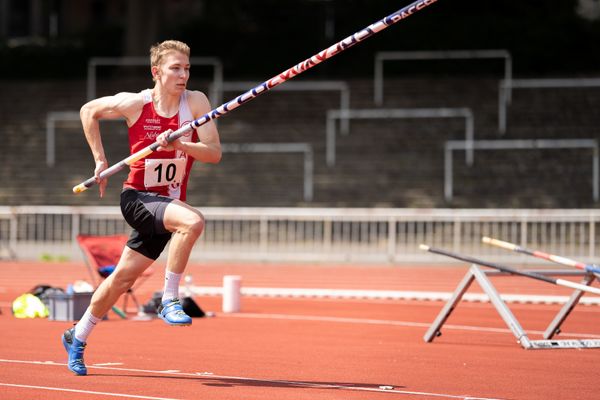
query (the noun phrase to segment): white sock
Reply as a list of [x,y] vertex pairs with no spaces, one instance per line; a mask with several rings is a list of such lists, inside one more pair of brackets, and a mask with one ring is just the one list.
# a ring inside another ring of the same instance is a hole
[[179,298],[179,287],[180,281],[182,274],[178,274],[171,272],[167,270],[165,273],[165,279],[164,290],[162,298],[162,301],[169,300],[176,298]]
[[88,337],[92,330],[101,319],[96,317],[92,315],[88,308],[80,320],[75,327],[75,338],[81,342],[86,343]]

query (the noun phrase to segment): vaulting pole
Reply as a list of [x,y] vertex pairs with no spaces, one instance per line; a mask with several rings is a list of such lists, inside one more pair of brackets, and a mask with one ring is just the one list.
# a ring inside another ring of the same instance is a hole
[[556,285],[570,288],[598,295],[600,295],[600,289],[562,279],[557,279],[532,272],[520,271],[512,268],[497,264],[480,260],[472,257],[460,255],[455,253],[421,244],[419,247],[423,250],[453,258],[469,263],[492,268],[515,275],[519,275],[542,281]]
[[530,250],[512,243],[488,237],[482,237],[482,242],[488,244],[498,247],[528,255],[554,262],[559,264],[573,267],[584,270],[587,272],[596,273],[600,273],[600,266],[593,264],[587,264],[564,257],[535,250]]
[[[167,141],[172,142],[186,133],[226,114],[234,109],[282,83],[368,38],[388,27],[410,16],[416,12],[438,1],[436,0],[419,0],[376,22],[324,50],[301,62],[230,101],[216,108],[199,118],[171,133]],[[100,180],[107,178],[133,163],[146,157],[159,147],[158,142],[153,144],[131,155],[103,171],[99,175]],[[73,193],[83,192],[97,183],[94,176],[73,187]]]

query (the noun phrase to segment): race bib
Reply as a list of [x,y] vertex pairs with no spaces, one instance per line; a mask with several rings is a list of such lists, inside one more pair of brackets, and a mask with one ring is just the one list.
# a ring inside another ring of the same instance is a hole
[[155,187],[181,183],[183,179],[185,169],[186,159],[184,158],[176,158],[174,159],[145,159],[145,164],[144,183],[145,187]]

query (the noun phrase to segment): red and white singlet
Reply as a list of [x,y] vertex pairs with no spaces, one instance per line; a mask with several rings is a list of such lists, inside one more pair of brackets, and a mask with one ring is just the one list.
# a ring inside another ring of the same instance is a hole
[[[185,201],[188,178],[194,159],[179,151],[156,151],[148,155],[145,159],[139,160],[130,165],[130,172],[122,187],[158,193],[165,196]],[[129,137],[130,155],[135,153],[154,143],[158,135],[168,129],[176,130],[194,119],[188,104],[186,91],[181,95],[178,114],[170,118],[161,117],[155,110],[150,89],[146,89],[141,92],[144,100],[144,105],[140,117],[129,129]],[[183,141],[198,142],[198,134],[194,128],[179,139]]]

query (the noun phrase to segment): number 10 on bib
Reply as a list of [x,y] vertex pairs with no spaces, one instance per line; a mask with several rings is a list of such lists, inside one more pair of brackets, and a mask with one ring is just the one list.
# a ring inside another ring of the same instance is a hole
[[178,158],[174,159],[145,159],[144,185],[148,187],[167,186],[165,185],[177,184],[182,182],[185,169],[186,159],[184,158]]

